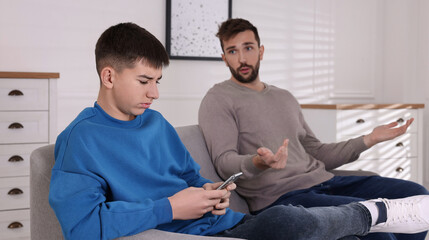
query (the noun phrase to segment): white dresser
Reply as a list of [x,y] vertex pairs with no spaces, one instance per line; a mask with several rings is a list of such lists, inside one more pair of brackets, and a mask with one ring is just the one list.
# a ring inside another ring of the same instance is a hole
[[422,184],[423,180],[423,116],[424,104],[339,104],[331,105],[309,104],[301,105],[305,119],[312,130],[321,141],[326,143],[346,140],[370,133],[377,126],[396,121],[401,125],[404,124],[407,119],[414,118],[414,121],[405,134],[393,140],[377,144],[368,150],[362,153],[360,157],[357,161],[347,164],[339,168],[345,170],[367,170],[375,172],[383,176],[411,180]]
[[0,239],[30,239],[30,215],[29,166],[30,168],[29,158],[32,151],[36,148],[54,142],[56,137],[56,82],[59,77],[59,73],[34,73],[12,72],[0,72]]

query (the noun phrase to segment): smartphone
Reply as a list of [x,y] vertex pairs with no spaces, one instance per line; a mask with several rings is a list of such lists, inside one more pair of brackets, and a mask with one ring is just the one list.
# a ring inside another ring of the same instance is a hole
[[217,190],[223,189],[227,187],[228,185],[232,183],[242,175],[244,174],[241,172],[237,172],[239,173],[234,174],[231,176],[216,189]]

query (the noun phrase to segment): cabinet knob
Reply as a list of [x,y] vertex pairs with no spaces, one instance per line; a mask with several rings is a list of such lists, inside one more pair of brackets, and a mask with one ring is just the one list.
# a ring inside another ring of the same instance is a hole
[[397,123],[403,123],[404,121],[404,119],[403,118],[399,118],[397,121]]
[[17,155],[13,155],[15,156],[10,157],[8,161],[11,162],[20,162],[24,160],[21,156]]
[[23,226],[23,224],[19,222],[12,222],[12,223],[8,225],[8,229],[13,229],[22,228]]
[[8,128],[11,129],[21,129],[25,127],[20,123],[15,122],[15,123],[10,124]]
[[15,90],[17,89],[10,91],[8,95],[11,96],[23,96],[24,94],[19,90]]
[[356,121],[357,124],[365,123],[365,120],[363,119],[359,119],[357,120]]
[[23,191],[21,189],[17,188],[15,188],[11,189],[8,193],[8,195],[18,195],[23,194]]
[[404,168],[400,167],[398,167],[397,169],[396,167],[396,172],[400,173],[404,171]]
[[398,147],[402,147],[405,145],[401,142],[398,143],[394,146]]

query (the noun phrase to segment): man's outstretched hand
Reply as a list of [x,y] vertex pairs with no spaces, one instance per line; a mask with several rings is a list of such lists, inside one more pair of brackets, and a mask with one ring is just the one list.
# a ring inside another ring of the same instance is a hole
[[283,143],[275,154],[269,149],[264,147],[259,148],[257,151],[257,155],[253,158],[253,162],[255,166],[261,169],[266,169],[270,168],[277,169],[283,169],[286,165],[288,154],[288,146],[289,140],[285,139]]
[[367,147],[371,147],[378,143],[389,140],[393,139],[405,133],[408,128],[414,120],[414,118],[410,118],[412,119],[407,120],[405,124],[403,126],[397,127],[395,126],[399,126],[397,122],[392,122],[388,124],[379,126],[373,129],[373,130],[370,134],[366,135],[365,135],[363,139],[365,144]]

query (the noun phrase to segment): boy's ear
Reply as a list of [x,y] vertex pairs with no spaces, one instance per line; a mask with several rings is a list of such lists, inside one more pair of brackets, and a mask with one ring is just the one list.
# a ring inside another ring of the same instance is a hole
[[103,68],[100,74],[101,82],[101,84],[105,86],[105,87],[109,89],[113,87],[113,81],[112,79],[114,74],[114,70],[110,67],[107,67]]

